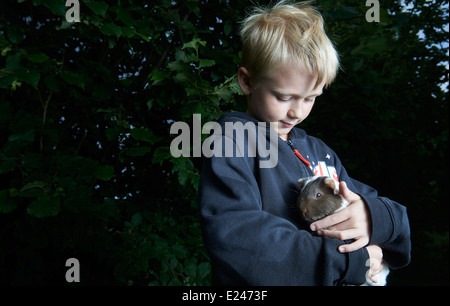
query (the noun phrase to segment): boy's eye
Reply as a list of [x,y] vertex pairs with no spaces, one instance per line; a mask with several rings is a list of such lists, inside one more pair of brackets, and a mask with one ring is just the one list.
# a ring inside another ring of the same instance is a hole
[[286,102],[292,99],[290,98],[292,97],[282,96],[277,96],[277,98],[279,101],[283,101]]

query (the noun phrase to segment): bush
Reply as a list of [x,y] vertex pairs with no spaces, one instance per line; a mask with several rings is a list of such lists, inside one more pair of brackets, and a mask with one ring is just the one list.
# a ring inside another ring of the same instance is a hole
[[[0,12],[0,175],[3,183],[0,189],[1,284],[65,284],[66,260],[73,257],[80,261],[82,284],[161,285],[208,285],[211,281],[209,258],[203,246],[196,202],[200,158],[172,157],[168,148],[175,135],[169,133],[171,124],[177,121],[192,122],[192,114],[201,114],[203,122],[217,120],[224,112],[247,109],[245,99],[240,95],[234,76],[239,65],[240,42],[237,36],[238,22],[244,18],[247,4],[230,1],[161,0],[148,2],[124,1],[80,1],[80,22],[67,23],[65,1],[2,1]],[[410,266],[424,275],[433,271],[436,283],[448,282],[448,272],[448,260],[448,205],[448,174],[448,67],[441,63],[447,60],[448,10],[443,1],[388,1],[381,3],[381,23],[367,23],[364,17],[367,8],[358,1],[328,1],[317,1],[324,13],[328,29],[341,54],[344,68],[338,79],[318,102],[314,111],[303,127],[311,134],[321,137],[339,153],[351,175],[376,187],[383,193],[408,207],[413,231],[413,247],[421,261]],[[397,283],[408,283],[408,270],[398,273]],[[440,211],[427,220],[422,219],[431,211]],[[413,4],[409,10],[402,9],[402,2]]]

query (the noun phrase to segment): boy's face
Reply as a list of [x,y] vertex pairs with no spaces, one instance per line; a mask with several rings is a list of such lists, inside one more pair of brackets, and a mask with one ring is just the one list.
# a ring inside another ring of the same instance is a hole
[[321,95],[326,80],[315,88],[317,77],[309,74],[301,65],[287,65],[274,69],[267,77],[263,77],[258,83],[254,84],[250,79],[249,74],[246,68],[241,67],[238,72],[238,79],[241,89],[248,98],[248,106],[247,113],[262,121],[269,123],[276,122],[275,131],[281,139],[288,140],[291,129],[305,119],[311,111],[317,96]]

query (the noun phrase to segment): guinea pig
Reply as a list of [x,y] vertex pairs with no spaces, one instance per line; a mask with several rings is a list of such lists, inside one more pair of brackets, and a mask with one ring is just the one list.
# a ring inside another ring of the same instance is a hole
[[300,193],[297,199],[297,208],[301,216],[308,224],[323,218],[348,206],[349,204],[339,193],[339,187],[337,182],[333,178],[325,176],[315,176],[303,178],[298,180],[298,185],[300,189]]
[[[339,193],[339,186],[337,182],[330,177],[324,176],[314,176],[303,178],[298,180],[298,185],[300,189],[300,193],[297,199],[297,208],[302,218],[309,224],[336,212],[348,206],[350,204]],[[389,273],[389,267],[385,264],[382,271],[375,276],[377,279],[377,283],[372,282],[369,277],[366,276],[366,282],[363,286],[386,286],[386,279]]]

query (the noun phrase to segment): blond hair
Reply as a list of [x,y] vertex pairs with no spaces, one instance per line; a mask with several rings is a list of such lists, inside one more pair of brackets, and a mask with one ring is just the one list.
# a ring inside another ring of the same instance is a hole
[[300,62],[308,72],[318,77],[316,86],[324,81],[326,87],[335,79],[339,66],[338,55],[332,43],[325,32],[323,18],[317,9],[312,6],[312,0],[294,4],[288,4],[283,0],[271,8],[258,7],[242,22],[240,34],[243,46],[241,63],[250,73],[250,77],[256,81],[265,76],[272,70],[280,66]]

